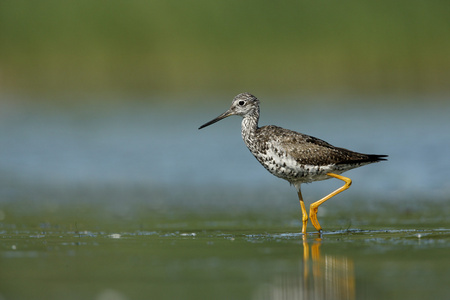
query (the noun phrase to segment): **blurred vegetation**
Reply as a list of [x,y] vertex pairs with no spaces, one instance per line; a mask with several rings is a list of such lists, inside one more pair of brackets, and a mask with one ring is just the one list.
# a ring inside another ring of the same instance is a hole
[[23,1],[0,1],[0,87],[4,92],[40,94],[67,93],[131,93],[142,94],[185,93],[260,90],[289,93],[301,91],[313,92],[376,93],[440,93],[448,91],[450,74],[450,1],[356,1],[222,1],[191,0],[187,1],[142,1],[96,0],[59,1],[55,0]]

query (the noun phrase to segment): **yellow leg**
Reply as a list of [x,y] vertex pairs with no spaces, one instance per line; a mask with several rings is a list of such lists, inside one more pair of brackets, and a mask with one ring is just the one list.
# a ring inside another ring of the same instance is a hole
[[308,216],[303,199],[300,189],[298,191],[298,195],[301,207],[302,213],[302,224],[303,222],[302,229],[302,234],[306,235],[306,230],[307,226]]
[[313,225],[319,232],[323,231],[317,219],[317,215],[318,207],[326,201],[338,194],[349,188],[352,182],[351,179],[343,176],[332,173],[327,173],[327,175],[341,180],[345,182],[345,184],[341,187],[323,198],[315,202],[310,205],[310,218]]

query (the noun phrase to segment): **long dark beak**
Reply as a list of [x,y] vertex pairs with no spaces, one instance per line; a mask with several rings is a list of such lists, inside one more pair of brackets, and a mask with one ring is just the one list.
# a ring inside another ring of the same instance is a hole
[[229,110],[220,115],[216,118],[200,126],[198,129],[201,129],[208,126],[213,124],[223,119],[232,115],[234,114]]

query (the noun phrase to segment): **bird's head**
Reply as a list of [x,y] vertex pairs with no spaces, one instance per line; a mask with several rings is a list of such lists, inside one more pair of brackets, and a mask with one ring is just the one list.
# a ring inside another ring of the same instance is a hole
[[238,115],[244,117],[244,116],[254,114],[259,115],[259,100],[253,95],[249,93],[241,93],[236,96],[233,100],[231,106],[227,111],[220,115],[216,118],[206,123],[199,127],[199,129],[206,127],[215,123],[227,117],[234,115]]

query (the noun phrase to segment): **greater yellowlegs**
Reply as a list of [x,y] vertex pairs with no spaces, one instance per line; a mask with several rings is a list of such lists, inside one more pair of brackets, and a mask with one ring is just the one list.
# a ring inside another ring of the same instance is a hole
[[272,174],[289,182],[296,187],[302,211],[302,233],[306,234],[308,216],[301,192],[301,184],[333,178],[339,179],[345,182],[343,186],[321,199],[311,204],[309,216],[314,227],[321,233],[322,229],[317,219],[318,207],[326,201],[336,195],[349,188],[352,182],[350,178],[338,175],[351,169],[372,163],[386,160],[387,155],[364,154],[333,146],[322,140],[308,135],[271,125],[269,126],[258,127],[258,123],[260,114],[259,101],[256,97],[248,93],[241,93],[233,99],[230,109],[217,117],[199,127],[201,129],[232,115],[237,115],[243,117],[241,128],[241,135],[247,147],[259,162]]

